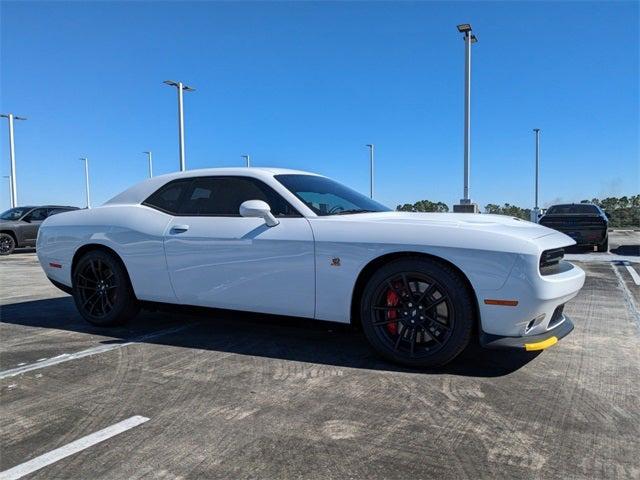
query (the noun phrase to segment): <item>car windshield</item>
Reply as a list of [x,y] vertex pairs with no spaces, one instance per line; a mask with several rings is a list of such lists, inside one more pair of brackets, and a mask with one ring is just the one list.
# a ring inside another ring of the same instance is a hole
[[571,205],[558,205],[552,206],[548,209],[546,213],[550,215],[583,214],[598,214],[599,212],[596,206],[587,204],[573,204]]
[[287,175],[276,175],[275,178],[318,215],[324,216],[329,215],[335,215],[390,211],[389,208],[343,185],[328,178],[314,175],[285,174]]
[[0,219],[5,220],[17,220],[21,218],[26,212],[30,210],[29,208],[23,208],[19,207],[17,208],[13,208],[8,210],[4,212],[0,215]]

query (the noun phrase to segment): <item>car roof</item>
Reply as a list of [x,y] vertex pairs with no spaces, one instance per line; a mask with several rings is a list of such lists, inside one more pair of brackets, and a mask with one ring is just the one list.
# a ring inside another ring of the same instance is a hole
[[183,178],[214,176],[247,176],[260,179],[271,178],[277,175],[308,175],[321,176],[314,173],[299,170],[271,167],[231,167],[227,168],[212,168],[189,170],[182,172],[177,172],[153,177],[143,181],[131,187],[107,201],[104,205],[117,204],[136,204],[141,203],[159,188],[171,181]]
[[25,205],[27,206],[23,206],[15,207],[16,208],[26,209],[47,208],[54,208],[75,209],[79,209],[79,207],[63,205]]
[[571,206],[580,205],[593,206],[598,207],[598,205],[591,203],[566,203],[564,204],[556,204],[552,205],[549,207],[547,208],[556,207],[560,207]]
[[41,208],[68,208],[77,209],[80,207],[65,205],[53,205],[48,204],[44,205],[27,205],[15,207],[13,208],[22,208],[26,209]]

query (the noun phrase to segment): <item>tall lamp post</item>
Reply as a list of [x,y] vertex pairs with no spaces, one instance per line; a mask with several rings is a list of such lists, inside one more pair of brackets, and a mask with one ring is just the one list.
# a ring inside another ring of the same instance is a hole
[[82,157],[79,161],[84,161],[85,179],[86,201],[86,208],[89,209],[91,208],[90,199],[90,192],[89,175],[88,158]]
[[25,117],[15,116],[11,113],[7,114],[0,114],[0,117],[6,118],[8,119],[9,131],[10,167],[10,204],[11,208],[17,207],[17,192],[16,171],[15,156],[14,133],[14,120],[28,120]]
[[535,128],[533,129],[535,136],[535,204],[532,216],[533,216],[532,221],[538,224],[539,216],[539,144],[540,128]]
[[470,149],[470,110],[471,88],[471,45],[477,42],[476,36],[472,34],[472,28],[470,24],[462,24],[457,26],[458,31],[464,34],[465,48],[465,93],[464,122],[464,178],[463,197],[460,201],[460,205],[454,205],[454,212],[478,213],[478,209],[477,205],[472,203],[469,193],[470,162],[471,158]]
[[250,156],[248,155],[243,155],[240,157],[244,159],[246,163],[246,167],[250,167]]
[[177,82],[172,80],[165,80],[163,83],[177,88],[178,96],[178,118],[179,140],[179,161],[180,171],[186,171],[185,157],[184,136],[184,119],[183,96],[183,91],[195,91],[195,89],[186,85],[181,82]]
[[[9,187],[10,195],[12,190],[11,181],[11,176],[9,175],[5,175],[2,177],[8,179]],[[13,205],[11,205],[11,208],[13,208]]]
[[145,151],[141,153],[143,153],[147,155],[148,159],[148,166],[149,178],[152,178],[153,176],[153,167],[152,152],[150,151]]
[[370,198],[374,199],[373,198],[374,194],[374,144],[368,144],[365,146],[369,148],[370,171]]

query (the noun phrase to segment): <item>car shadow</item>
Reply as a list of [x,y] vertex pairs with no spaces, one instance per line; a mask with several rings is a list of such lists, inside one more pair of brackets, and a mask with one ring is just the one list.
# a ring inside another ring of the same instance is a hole
[[[540,353],[509,350],[486,350],[473,343],[449,365],[435,369],[421,369],[405,368],[386,362],[373,352],[359,329],[347,325],[299,318],[221,310],[191,310],[145,311],[124,327],[99,328],[86,323],[77,312],[70,296],[4,305],[1,309],[1,320],[7,324],[52,329],[111,337],[102,344],[136,342],[224,352],[244,355],[345,367],[395,372],[457,375],[471,377],[495,377],[507,375],[521,368],[535,358]],[[170,328],[172,333],[154,336],[153,334]]]
[[15,254],[26,253],[35,253],[36,251],[37,250],[33,247],[27,247],[21,248],[23,247],[19,248],[16,248],[14,251]]
[[564,249],[565,253],[570,254],[581,254],[594,253],[595,251],[594,247],[592,246],[584,246],[572,245],[574,246],[565,247]]
[[[621,245],[616,247],[609,250],[609,253],[616,255],[625,256],[640,256],[640,245]],[[597,253],[593,247],[589,246],[581,246],[573,245],[575,246],[565,247],[565,253],[570,254],[584,254]]]
[[627,256],[640,256],[640,245],[622,245],[618,247],[610,250],[610,252],[618,255]]

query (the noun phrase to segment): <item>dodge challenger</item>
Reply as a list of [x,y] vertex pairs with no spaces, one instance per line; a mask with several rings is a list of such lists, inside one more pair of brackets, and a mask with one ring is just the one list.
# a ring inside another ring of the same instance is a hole
[[129,188],[97,208],[62,213],[44,220],[37,238],[37,256],[47,276],[58,287],[71,294],[81,315],[94,325],[107,326],[127,322],[145,305],[172,304],[258,312],[358,324],[374,350],[389,360],[414,367],[439,366],[451,361],[473,340],[485,347],[541,350],[551,346],[574,329],[571,321],[563,312],[564,305],[578,293],[586,276],[580,268],[562,259],[564,248],[576,242],[561,232],[514,218],[496,215],[397,212],[326,177],[301,171],[261,168],[195,170],[155,177]]

